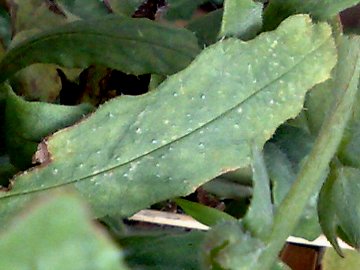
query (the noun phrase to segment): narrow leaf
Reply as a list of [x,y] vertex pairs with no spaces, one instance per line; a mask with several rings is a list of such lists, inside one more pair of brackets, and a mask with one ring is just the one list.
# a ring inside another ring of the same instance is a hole
[[3,88],[7,88],[8,96],[6,100],[5,123],[5,131],[7,151],[13,164],[22,170],[30,167],[32,161],[32,157],[36,150],[38,145],[43,138],[60,129],[71,125],[88,113],[92,111],[93,107],[87,104],[75,106],[68,106],[58,105],[40,102],[29,102],[24,100],[20,97],[16,96],[6,84]]
[[191,18],[197,7],[206,2],[206,0],[168,0],[167,3],[167,9],[165,15],[167,20],[187,20]]
[[331,18],[336,15],[341,11],[345,9],[355,5],[360,2],[359,0],[309,0],[305,1],[301,0],[271,0],[268,6],[265,11],[264,16],[264,25],[266,30],[273,29],[284,19],[291,15],[296,14],[303,13],[307,13],[311,14],[315,18],[321,20],[326,20]]
[[262,16],[263,4],[252,0],[227,0],[224,4],[224,11],[221,29],[220,36],[236,36],[244,40],[248,40],[256,36],[256,35],[260,30],[262,26]]
[[18,217],[11,224],[5,231],[1,231],[0,236],[0,269],[47,269],[60,270],[67,269],[71,270],[86,269],[93,269],[116,270],[127,269],[120,260],[120,252],[113,242],[112,243],[107,235],[92,224],[91,218],[83,204],[76,196],[69,194],[55,195],[45,197],[37,201],[27,213]]
[[197,203],[178,198],[174,200],[185,212],[187,214],[191,216],[198,221],[204,224],[209,226],[213,226],[219,223],[226,221],[236,221],[236,219],[230,215],[224,212],[211,207],[206,206],[199,203]]
[[51,158],[43,165],[16,177],[11,191],[1,193],[1,213],[9,213],[25,200],[34,193],[67,185],[75,186],[92,205],[97,216],[109,214],[129,215],[158,201],[189,194],[202,184],[227,171],[248,166],[251,162],[251,148],[254,144],[261,148],[272,135],[277,127],[287,119],[295,117],[301,110],[305,93],[315,84],[327,79],[335,62],[336,54],[330,28],[327,24],[313,25],[309,17],[304,14],[287,19],[276,31],[264,34],[248,43],[230,38],[205,49],[189,67],[164,81],[157,90],[138,97],[125,96],[112,100],[101,107],[90,117],[73,127],[60,131],[43,142],[43,150],[38,154],[49,153]]
[[264,161],[262,152],[255,146],[253,149],[253,195],[250,206],[247,213],[243,220],[244,226],[249,231],[253,233],[251,234],[261,239],[265,239],[270,232],[273,220],[273,216],[270,187],[270,183],[267,172],[266,166]]
[[19,70],[33,63],[53,63],[68,67],[84,68],[96,64],[109,67],[137,75],[147,73],[171,74],[185,68],[199,51],[195,37],[187,30],[168,27],[145,19],[134,19],[123,17],[109,16],[101,19],[74,22],[44,33],[39,34],[17,45],[8,52],[0,63],[0,82],[5,80]]

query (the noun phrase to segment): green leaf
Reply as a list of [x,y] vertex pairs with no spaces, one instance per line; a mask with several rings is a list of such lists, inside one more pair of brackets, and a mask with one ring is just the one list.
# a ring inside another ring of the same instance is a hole
[[56,0],[56,3],[60,5],[61,7],[66,9],[72,13],[84,19],[86,19],[103,16],[109,14],[109,10],[106,7],[103,1],[95,0]]
[[64,15],[55,13],[50,10],[49,5],[46,1],[40,0],[13,0],[8,2],[10,13],[13,19],[13,33],[18,33],[25,30],[36,29],[47,29],[61,25],[69,22],[68,18]]
[[136,10],[144,1],[142,0],[109,0],[107,1],[109,4],[111,9],[114,13],[122,15],[131,16]]
[[199,254],[201,245],[205,234],[204,232],[192,231],[192,232],[172,234],[144,235],[138,235],[126,237],[120,240],[120,243],[124,250],[126,263],[133,269],[152,270],[182,270],[187,269],[196,270],[200,270],[200,258]]
[[32,161],[32,157],[36,150],[38,145],[44,137],[60,129],[70,125],[81,118],[86,114],[93,110],[92,106],[85,104],[74,106],[67,106],[38,102],[28,102],[15,95],[9,87],[6,86],[8,94],[6,102],[5,121],[5,132],[7,149],[12,163],[19,168],[24,169],[29,167]]
[[210,12],[203,16],[194,19],[189,22],[186,28],[195,33],[196,37],[197,36],[200,47],[208,46],[214,43],[218,40],[218,36],[220,31],[223,13],[223,9],[219,9],[212,12]]
[[244,231],[244,229],[239,222],[228,223],[223,223],[216,226],[207,233],[203,244],[202,255],[203,270],[210,269],[223,270],[227,269],[248,270],[253,269],[254,266],[257,265],[258,259],[261,253],[265,248],[265,244],[259,240],[251,236],[250,233]]
[[[254,268],[260,270],[269,269],[280,251],[284,243],[297,224],[304,209],[314,190],[323,180],[323,176],[339,145],[348,120],[351,114],[351,109],[353,105],[357,91],[357,82],[359,77],[354,77],[357,79],[352,79],[347,86],[337,98],[335,109],[326,119],[310,153],[298,175],[297,178],[287,196],[277,210],[275,217],[273,230],[268,240],[269,245],[262,255],[261,260],[263,268]],[[342,37],[343,45],[340,44],[340,61],[347,60],[341,56],[343,48],[351,48],[356,50],[356,46],[358,45],[357,38],[350,38]],[[354,81],[356,81],[356,87],[354,87]]]
[[77,125],[59,132],[45,140],[47,148],[37,154],[50,154],[51,158],[46,164],[17,176],[10,192],[0,193],[1,199],[0,207],[3,218],[32,194],[65,185],[75,186],[91,204],[97,217],[109,214],[127,216],[155,202],[188,194],[204,183],[225,172],[247,166],[251,163],[251,148],[254,144],[260,148],[272,135],[277,127],[287,119],[296,116],[301,109],[305,93],[315,84],[327,79],[336,59],[336,53],[328,24],[313,25],[309,17],[304,14],[287,19],[276,31],[264,34],[248,43],[230,38],[205,49],[188,68],[170,77],[159,86],[157,90],[138,97],[125,96],[114,99],[102,106],[91,116]]
[[224,11],[221,29],[220,36],[235,36],[240,38],[244,40],[248,40],[256,36],[257,33],[261,30],[262,24],[262,17],[263,3],[254,2],[253,0],[226,0],[224,6]]
[[101,19],[74,22],[47,32],[41,33],[17,45],[8,52],[0,63],[0,81],[4,81],[19,70],[33,63],[53,63],[68,67],[84,68],[94,64],[105,66],[137,75],[145,73],[172,74],[187,66],[199,51],[195,37],[188,30],[167,27],[146,19],[134,19],[123,17],[109,16]]
[[183,199],[178,198],[173,200],[185,211],[185,213],[191,216],[198,221],[208,226],[213,226],[219,223],[226,221],[236,221],[236,219],[230,215],[224,212],[214,208],[203,205],[199,203],[188,201]]
[[[315,138],[299,128],[293,127],[286,124],[278,128],[275,135],[270,142],[265,145],[265,154],[268,171],[272,184],[272,195],[275,208],[278,208],[290,190],[300,170],[312,148]],[[312,240],[316,239],[320,235],[321,231],[318,219],[317,210],[317,204],[318,194],[320,190],[322,181],[319,184],[314,190],[303,212],[297,227],[295,229],[291,234],[297,236]],[[327,174],[327,172],[322,176],[325,181]]]
[[358,249],[360,248],[360,231],[359,227],[360,219],[360,203],[359,196],[360,188],[358,182],[360,175],[360,170],[349,167],[337,167],[323,188],[319,202],[319,215],[322,227],[325,234],[336,249],[339,254],[342,254],[336,240],[338,227],[342,231],[338,235],[351,245]]
[[71,270],[86,269],[95,269],[114,270],[127,269],[120,260],[120,252],[116,246],[112,243],[107,235],[92,223],[91,218],[86,208],[80,200],[74,195],[65,193],[61,195],[57,194],[50,194],[46,197],[36,201],[28,211],[12,221],[7,229],[0,232],[0,269],[48,269],[59,270],[67,269]]
[[266,239],[271,229],[272,225],[273,215],[271,198],[270,183],[267,171],[262,152],[255,146],[253,149],[253,196],[248,210],[243,220],[244,227],[254,235],[260,239]]
[[345,9],[355,5],[360,2],[359,0],[309,0],[305,1],[301,0],[272,0],[269,4],[265,11],[264,16],[264,29],[269,30],[274,29],[279,23],[289,16],[294,14],[305,13],[309,13],[315,18],[319,20],[326,20],[331,18],[336,15],[341,11]]
[[339,256],[338,255],[335,250],[331,248],[327,248],[322,258],[321,269],[324,270],[349,270],[358,269],[360,264],[360,255],[358,252],[351,250],[344,250],[344,258],[343,258]]
[[186,20],[190,19],[197,7],[206,2],[206,0],[168,0],[167,3],[167,9],[165,15],[166,19],[171,20]]

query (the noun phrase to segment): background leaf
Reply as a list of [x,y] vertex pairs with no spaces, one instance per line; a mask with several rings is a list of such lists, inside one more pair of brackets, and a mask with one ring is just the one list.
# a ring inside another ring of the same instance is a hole
[[266,9],[264,15],[264,28],[267,30],[273,29],[284,19],[293,14],[305,13],[309,13],[315,18],[320,20],[324,20],[329,19],[337,14],[341,11],[345,9],[355,5],[360,2],[359,0],[344,0],[340,1],[336,0],[309,0],[305,1],[301,0],[272,0]]
[[199,45],[201,47],[207,46],[212,44],[217,41],[221,26],[222,19],[223,9],[219,9],[212,12],[210,12],[203,16],[194,19],[190,21],[186,27],[188,29],[194,33],[198,39]]
[[53,63],[72,68],[73,67],[84,68],[94,64],[101,65],[137,75],[147,73],[172,74],[187,66],[199,51],[195,37],[188,30],[173,28],[161,25],[146,19],[135,19],[111,16],[102,19],[74,22],[47,32],[39,34],[16,46],[8,52],[0,63],[0,81],[3,81],[19,70],[33,63]]
[[6,101],[5,124],[6,147],[12,163],[17,167],[21,169],[26,169],[31,165],[32,157],[36,150],[38,145],[43,138],[60,129],[69,126],[93,110],[93,107],[87,104],[75,106],[67,106],[51,104],[39,102],[28,102],[17,96],[13,93],[11,89],[7,87],[8,96]]
[[185,211],[185,213],[191,216],[198,221],[208,226],[213,226],[219,223],[226,221],[236,221],[236,219],[230,215],[224,212],[214,208],[203,205],[199,203],[188,201],[183,199],[178,198],[173,200]]
[[273,215],[271,198],[270,183],[267,171],[262,152],[255,146],[253,148],[253,196],[248,211],[243,219],[243,223],[245,228],[252,233],[252,235],[264,240],[270,232],[272,225]]
[[131,269],[154,270],[181,270],[185,269],[198,270],[200,269],[200,256],[199,256],[201,244],[205,235],[205,232],[191,231],[193,232],[167,234],[159,233],[152,235],[137,235],[125,237],[119,240],[125,252],[125,260]]
[[[272,184],[272,196],[274,203],[275,209],[279,207],[288,193],[295,181],[297,176],[312,148],[315,138],[302,129],[285,124],[278,128],[273,138],[265,146],[265,154],[268,171]],[[311,240],[313,240],[317,238],[321,232],[317,212],[317,207],[318,193],[320,191],[322,180],[318,187],[313,189],[313,194],[309,200],[300,219],[299,224],[292,233],[292,235],[302,237]],[[322,178],[325,180],[327,175],[327,171]]]
[[60,270],[65,269],[73,270],[82,269],[97,269],[114,270],[127,269],[121,261],[120,252],[105,234],[90,222],[90,216],[83,204],[75,195],[65,194],[59,195],[49,195],[41,200],[37,201],[27,213],[14,220],[8,228],[0,233],[0,265],[1,269],[27,269],[31,268]]
[[56,0],[56,3],[60,5],[60,7],[64,8],[68,11],[80,17],[80,18],[87,19],[94,18],[107,15],[110,13],[103,1],[93,0]]
[[252,0],[226,0],[224,6],[224,11],[220,34],[220,36],[236,36],[243,40],[248,40],[256,36],[256,35],[260,30],[262,26],[262,14],[263,6],[261,3],[255,2]]
[[[188,194],[205,182],[225,172],[249,165],[251,161],[251,148],[254,143],[260,148],[272,135],[277,127],[287,119],[296,116],[301,109],[305,93],[315,84],[327,79],[335,61],[335,51],[330,29],[326,24],[313,25],[307,15],[293,17],[284,22],[277,31],[264,34],[248,43],[233,39],[220,42],[204,50],[189,67],[164,81],[157,90],[138,97],[125,96],[114,99],[102,106],[90,117],[76,126],[60,131],[46,141],[51,160],[47,166],[41,166],[16,177],[11,191],[2,193],[1,213],[3,218],[34,193],[66,185],[74,185],[91,204],[97,216],[110,215],[129,215],[158,201]],[[173,170],[181,164],[181,170]],[[274,72],[274,62],[277,68]]]
[[186,20],[190,19],[197,7],[206,2],[206,0],[167,0],[168,9],[166,11],[165,15],[166,19],[171,20],[178,20],[183,19],[181,20]]

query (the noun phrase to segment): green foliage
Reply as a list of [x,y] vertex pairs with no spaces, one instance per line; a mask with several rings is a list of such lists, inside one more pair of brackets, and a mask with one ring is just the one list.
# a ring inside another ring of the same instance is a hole
[[132,269],[155,270],[181,270],[185,269],[200,270],[200,256],[199,256],[201,245],[205,236],[204,232],[192,231],[194,232],[166,234],[160,233],[145,235],[128,236],[120,239],[121,246],[124,248],[125,257],[124,258],[126,262]]
[[272,0],[266,10],[264,14],[264,20],[265,30],[273,29],[284,19],[293,14],[305,13],[309,13],[315,18],[319,20],[326,20],[331,18],[336,15],[341,11],[349,7],[356,5],[360,0],[344,0],[340,1],[336,0],[305,0],[307,1],[299,0]]
[[71,125],[93,110],[92,106],[87,104],[83,104],[76,106],[67,106],[37,102],[28,102],[15,95],[8,86],[6,90],[8,94],[6,101],[5,122],[5,131],[7,151],[13,164],[20,169],[24,169],[28,168],[32,161],[32,157],[36,150],[39,143],[48,135],[60,129]]
[[[0,192],[0,269],[36,268],[49,269],[202,269],[289,269],[276,258],[289,234],[313,239],[322,231],[341,255],[337,237],[359,249],[359,195],[359,108],[360,40],[358,36],[345,37],[339,20],[335,17],[341,10],[360,2],[353,0],[262,1],[243,0],[211,1],[202,6],[207,1],[171,0],[158,11],[158,1],[124,0],[89,1],[79,0],[13,0],[0,2],[0,183],[3,187]],[[163,201],[190,194],[199,187],[197,199],[207,205],[224,205],[227,214],[194,202],[176,199],[184,211],[213,228],[208,232],[183,233],[165,228],[161,233],[143,234],[144,226],[125,225],[121,219],[149,206],[155,208],[164,205]],[[89,222],[90,215],[101,219],[124,248],[125,263],[119,256],[119,248]],[[151,18],[157,12],[155,21],[130,17],[137,11]],[[63,98],[64,94],[75,97],[69,107]],[[77,195],[92,209],[89,215]],[[147,93],[136,97],[122,95],[129,94]],[[97,108],[81,102],[96,104]]]
[[56,270],[65,269],[75,270],[82,269],[92,269],[123,270],[127,269],[120,260],[120,251],[103,231],[96,227],[91,222],[89,213],[81,200],[76,196],[72,194],[54,194],[50,193],[34,202],[32,202],[29,211],[14,219],[12,221],[7,229],[0,232],[0,256],[1,260],[0,264],[2,269],[48,269],[52,269]]
[[[251,0],[229,0],[225,1],[224,8],[224,12],[221,29],[220,36],[236,36],[243,40],[247,40],[253,38],[260,30],[262,26],[262,14],[263,4],[255,2]],[[241,11],[239,14],[239,9]]]
[[[244,43],[236,39],[222,41],[204,50],[191,65],[181,72],[168,78],[157,90],[138,98],[121,97],[108,102],[89,117],[77,125],[49,137],[46,142],[47,147],[42,154],[51,155],[51,160],[37,169],[17,177],[11,191],[1,194],[3,208],[12,209],[12,200],[25,199],[33,193],[66,185],[74,186],[91,204],[97,216],[112,214],[127,216],[151,204],[165,199],[188,194],[195,188],[225,171],[247,166],[251,161],[251,149],[253,144],[260,148],[269,139],[280,124],[299,113],[306,91],[314,85],[327,79],[335,61],[335,51],[329,27],[325,24],[313,25],[308,16],[295,16],[284,22],[277,31],[262,35],[250,43]],[[173,175],[173,165],[182,163],[182,170]],[[275,61],[277,68],[276,73],[268,61]],[[241,71],[249,74],[240,80],[238,75]],[[222,130],[231,130],[224,139]],[[128,199],[126,204],[121,203],[125,195]],[[209,72],[208,66],[209,60],[213,64]],[[281,65],[277,60],[283,55]],[[140,193],[147,196],[136,196]]]
[[17,45],[9,51],[0,63],[0,69],[3,71],[0,76],[0,81],[3,81],[21,69],[33,63],[53,63],[72,68],[85,68],[92,64],[102,65],[137,75],[147,73],[171,74],[185,67],[195,56],[198,52],[197,42],[191,33],[186,30],[163,26],[145,19],[131,19],[124,17],[111,16],[90,21],[77,21],[37,35]]
[[219,223],[226,221],[235,221],[236,219],[230,215],[217,209],[202,205],[202,204],[189,201],[182,199],[178,198],[174,200],[185,212],[187,214],[191,216],[200,222],[204,224],[209,226],[213,226]]

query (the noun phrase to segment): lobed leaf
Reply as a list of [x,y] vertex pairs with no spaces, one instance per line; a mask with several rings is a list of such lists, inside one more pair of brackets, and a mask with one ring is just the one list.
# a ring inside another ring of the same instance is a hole
[[44,152],[52,156],[45,164],[14,178],[11,191],[1,193],[0,216],[4,218],[35,193],[68,185],[73,186],[90,202],[97,216],[117,214],[127,216],[153,203],[166,199],[189,194],[202,184],[224,172],[247,166],[251,163],[251,148],[254,144],[260,148],[272,135],[277,127],[286,120],[297,115],[301,109],[306,91],[314,85],[327,79],[336,60],[336,54],[330,28],[327,24],[313,25],[309,17],[304,14],[287,19],[276,31],[264,34],[249,42],[231,39],[220,42],[204,50],[189,67],[164,81],[157,90],[138,97],[127,96],[114,99],[102,106],[91,116],[76,126],[60,131],[42,143]]
[[136,19],[113,16],[85,21],[77,21],[37,35],[17,45],[8,52],[0,63],[0,83],[7,79],[19,70],[33,63],[53,63],[67,67],[85,68],[93,64],[100,65],[137,75],[147,73],[172,74],[186,67],[199,51],[195,37],[189,31],[161,25],[146,19]]
[[62,195],[56,194],[46,196],[32,204],[32,208],[26,213],[16,218],[6,230],[1,231],[0,236],[0,269],[48,269],[59,270],[67,269],[71,270],[82,269],[93,269],[116,270],[127,269],[121,260],[121,253],[115,245],[104,232],[95,227],[92,223],[88,212],[82,201],[77,197],[72,194],[63,193]]

